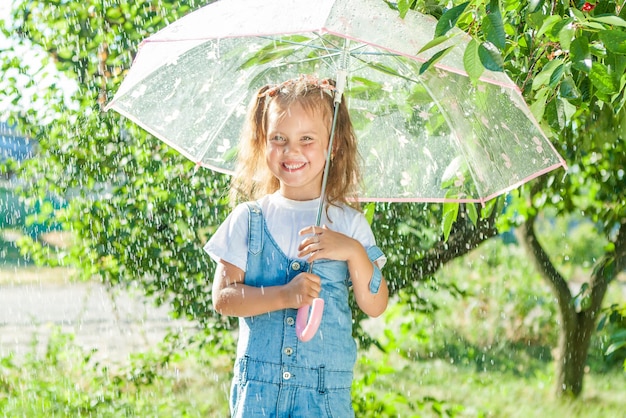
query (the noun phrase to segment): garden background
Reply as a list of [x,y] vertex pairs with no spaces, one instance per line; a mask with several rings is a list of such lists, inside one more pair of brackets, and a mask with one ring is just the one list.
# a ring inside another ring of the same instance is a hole
[[[383,318],[372,320],[357,316],[353,332],[361,350],[353,393],[357,416],[549,416],[612,417],[624,414],[626,313],[624,286],[626,263],[626,198],[624,194],[626,117],[626,27],[624,2],[471,1],[467,2],[410,1],[386,2],[402,16],[410,7],[456,25],[475,38],[475,48],[466,53],[466,70],[476,78],[483,67],[505,72],[516,81],[549,138],[568,163],[569,171],[557,170],[481,207],[464,204],[367,204],[377,240],[390,259],[385,269],[394,298]],[[147,299],[170,310],[172,319],[194,323],[190,329],[175,328],[159,344],[115,362],[102,362],[93,351],[76,344],[70,332],[52,332],[43,351],[34,348],[25,357],[9,354],[0,358],[0,412],[6,416],[224,416],[235,334],[234,323],[214,314],[210,302],[210,281],[214,267],[200,248],[228,212],[227,177],[205,171],[195,175],[193,164],[115,113],[101,111],[123,78],[141,40],[177,18],[205,4],[198,1],[118,1],[13,0],[9,18],[0,23],[8,42],[1,43],[0,116],[10,134],[33,146],[33,152],[21,158],[7,154],[2,160],[2,270],[7,278],[0,286],[19,286],[27,272],[37,271],[34,281],[96,282],[113,292],[139,290]],[[34,59],[24,59],[25,51],[35,52]]]

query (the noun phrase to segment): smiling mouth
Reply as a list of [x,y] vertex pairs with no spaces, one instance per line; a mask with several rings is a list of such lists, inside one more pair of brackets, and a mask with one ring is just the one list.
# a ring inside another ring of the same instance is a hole
[[283,163],[283,167],[287,169],[289,171],[294,171],[298,170],[302,168],[307,164],[303,162],[298,162],[300,163]]

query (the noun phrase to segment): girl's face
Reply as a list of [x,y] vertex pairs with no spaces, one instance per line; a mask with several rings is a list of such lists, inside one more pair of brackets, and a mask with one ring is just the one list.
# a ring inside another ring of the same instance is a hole
[[306,111],[301,104],[295,103],[283,111],[276,103],[271,103],[267,115],[267,128],[266,161],[270,170],[279,181],[281,194],[285,197],[292,200],[310,200],[319,197],[321,193],[321,185],[329,139],[329,127],[319,111]]

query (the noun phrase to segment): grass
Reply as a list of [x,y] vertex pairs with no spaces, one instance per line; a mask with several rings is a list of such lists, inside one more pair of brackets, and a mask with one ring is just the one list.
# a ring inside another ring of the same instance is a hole
[[[394,365],[395,372],[379,376],[374,383],[375,390],[381,394],[396,391],[402,393],[408,400],[415,399],[434,398],[444,403],[444,408],[433,409],[431,405],[412,408],[399,404],[397,416],[412,417],[439,417],[441,409],[450,411],[451,415],[459,417],[525,417],[611,418],[622,416],[626,405],[626,400],[623,395],[626,389],[626,380],[623,372],[616,370],[606,373],[589,372],[585,379],[585,389],[582,396],[575,401],[565,401],[555,398],[553,389],[554,385],[554,371],[552,362],[546,362],[542,368],[535,369],[532,374],[522,375],[511,370],[495,371],[481,371],[472,366],[455,364],[443,359],[429,359],[414,361],[408,361],[392,354],[383,363]],[[375,362],[369,365],[360,365],[360,370],[374,370],[378,367]]]
[[[41,267],[37,266],[28,258],[22,255],[17,247],[16,242],[24,235],[16,229],[0,229],[0,286],[5,285],[16,285],[46,283],[58,284],[67,283],[73,276],[74,270],[69,268],[47,267]],[[47,244],[57,248],[66,248],[70,243],[70,235],[62,232],[53,231],[40,235],[38,239]]]
[[[91,354],[74,345],[72,335],[57,333],[53,335],[44,354],[29,354],[21,364],[8,357],[0,360],[0,416],[57,417],[110,417],[114,416],[141,417],[153,416],[186,417],[227,416],[227,396],[230,383],[231,355],[214,349],[180,351],[173,355],[164,355],[169,351],[166,344],[152,352],[133,355],[127,363],[115,367],[92,362]],[[521,374],[514,370],[480,371],[472,364],[459,364],[440,358],[430,358],[409,360],[395,352],[386,355],[376,349],[362,354],[356,370],[355,404],[370,407],[357,417],[519,417],[611,418],[622,416],[626,403],[623,395],[626,389],[625,373],[616,370],[606,373],[589,372],[586,378],[584,395],[574,402],[563,402],[553,397],[553,367],[550,361],[537,362],[531,373]]]
[[[485,247],[485,252],[474,253],[462,262],[450,264],[441,274],[440,281],[460,277],[468,297],[460,299],[426,286],[419,291],[422,297],[438,301],[439,309],[433,313],[414,312],[401,303],[393,303],[384,316],[370,327],[387,352],[372,348],[362,352],[355,371],[354,400],[357,417],[457,417],[461,418],[542,417],[596,418],[624,416],[626,408],[626,374],[620,364],[605,363],[599,340],[593,345],[582,396],[574,401],[561,400],[554,397],[555,372],[551,350],[555,343],[556,314],[552,297],[545,284],[516,259],[514,247],[507,250]],[[24,359],[0,358],[0,416],[57,417],[143,417],[152,416],[187,417],[226,416],[234,349],[230,343],[225,348],[206,343],[202,349],[182,344],[184,336],[175,334],[152,352],[134,354],[123,364],[106,364],[96,361],[94,354],[77,346],[72,336],[55,330],[44,353],[34,348]],[[0,285],[67,281],[68,269],[43,269],[28,265],[5,265],[0,270]],[[609,294],[608,302],[623,301],[618,290]]]
[[71,268],[66,268],[39,267],[30,265],[25,267],[7,266],[0,266],[0,286],[9,285],[14,285],[37,284],[43,283],[58,284],[68,283],[74,272]]

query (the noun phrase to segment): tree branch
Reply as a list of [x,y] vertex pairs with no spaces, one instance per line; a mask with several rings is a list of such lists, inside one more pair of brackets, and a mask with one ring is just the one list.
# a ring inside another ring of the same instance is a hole
[[560,309],[563,315],[567,314],[571,317],[563,320],[574,319],[575,313],[571,303],[572,295],[566,280],[563,277],[556,269],[544,249],[539,242],[535,233],[534,227],[536,216],[530,214],[528,218],[519,230],[521,237],[521,242],[524,243],[531,258],[536,267],[545,278],[555,291]]
[[610,282],[616,278],[618,274],[626,268],[626,218],[620,226],[615,244],[615,251],[611,254],[607,254],[597,265],[592,274],[590,283],[591,299],[591,305],[589,311],[592,312],[594,317],[601,307],[604,296]]
[[463,206],[463,211],[459,218],[466,220],[463,222],[456,221],[454,225],[447,242],[440,241],[423,256],[420,260],[413,264],[411,268],[419,280],[432,275],[441,267],[448,262],[456,258],[464,255],[476,248],[483,242],[497,234],[497,230],[495,222],[497,211],[493,210],[488,218],[479,218],[474,226],[467,218],[465,206]]

